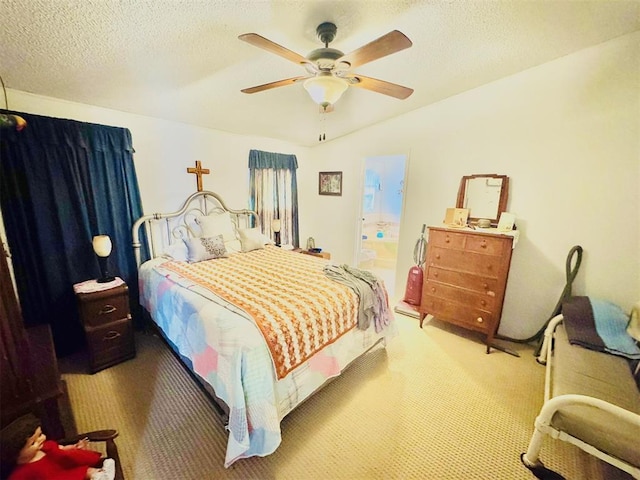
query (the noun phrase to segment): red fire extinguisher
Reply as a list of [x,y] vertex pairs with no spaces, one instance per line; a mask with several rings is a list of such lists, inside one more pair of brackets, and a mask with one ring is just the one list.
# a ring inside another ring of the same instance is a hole
[[419,306],[421,302],[421,298],[423,281],[423,267],[426,255],[426,247],[427,243],[425,237],[425,231],[426,225],[423,224],[421,234],[414,248],[414,260],[416,264],[409,270],[405,292],[403,301],[410,305]]

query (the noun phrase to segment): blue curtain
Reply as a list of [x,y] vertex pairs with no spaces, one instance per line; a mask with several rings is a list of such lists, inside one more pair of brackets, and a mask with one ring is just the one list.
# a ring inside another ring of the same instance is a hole
[[127,282],[133,307],[137,304],[137,272],[132,247],[131,225],[143,213],[134,164],[131,135],[128,129],[20,113],[27,122],[27,127],[19,132],[14,129],[0,129],[0,202],[24,320],[27,326],[50,323],[58,355],[62,356],[78,350],[83,344],[83,333],[78,315],[72,284],[98,277],[100,272],[96,256],[92,248],[92,236],[105,233],[112,238],[113,250],[108,260],[111,273],[121,277]]
[[268,233],[271,229],[271,222],[275,217],[282,221],[281,243],[289,243],[296,247],[299,246],[298,218],[297,165],[296,155],[267,152],[258,150],[250,150],[248,164],[250,172],[250,209],[257,212],[264,233]]

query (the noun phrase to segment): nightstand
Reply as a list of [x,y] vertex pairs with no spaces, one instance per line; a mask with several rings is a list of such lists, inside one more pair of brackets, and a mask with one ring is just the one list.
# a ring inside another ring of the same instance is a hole
[[331,256],[332,255],[328,252],[323,251],[321,252],[313,252],[306,250],[300,250],[299,254],[300,253],[301,253],[305,254],[322,258],[329,260],[330,260]]
[[99,284],[94,280],[74,285],[74,290],[77,298],[80,317],[84,329],[89,355],[91,374],[121,362],[135,357],[135,346],[132,321],[129,306],[128,287],[121,279],[117,278],[114,282]]

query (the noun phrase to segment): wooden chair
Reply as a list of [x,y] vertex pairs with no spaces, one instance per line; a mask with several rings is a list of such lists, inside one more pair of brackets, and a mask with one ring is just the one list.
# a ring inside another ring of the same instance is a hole
[[[101,430],[83,433],[67,438],[56,440],[59,445],[72,445],[83,439],[87,439],[91,442],[102,442],[106,443],[106,458],[112,458],[115,463],[115,480],[124,480],[124,476],[115,439],[118,435],[117,430]],[[8,462],[2,461],[0,476],[3,479],[7,478],[11,472],[6,470]],[[5,426],[0,432],[0,438],[3,438],[6,430],[11,427]]]
[[57,441],[61,445],[72,445],[85,438],[86,438],[91,442],[106,442],[106,458],[112,458],[115,462],[115,468],[116,470],[114,480],[124,480],[124,476],[118,452],[117,446],[114,440],[118,435],[117,430],[100,430],[79,434],[75,436],[63,439]]

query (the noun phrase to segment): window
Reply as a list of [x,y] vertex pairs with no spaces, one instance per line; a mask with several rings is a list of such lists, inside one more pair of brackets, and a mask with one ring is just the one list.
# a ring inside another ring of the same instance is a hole
[[255,150],[251,150],[249,156],[250,186],[250,208],[257,212],[262,232],[274,239],[272,228],[272,221],[276,218],[281,219],[280,243],[284,245],[288,244],[299,247],[298,220],[297,180],[296,178],[297,160],[295,155],[283,154]]

